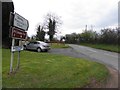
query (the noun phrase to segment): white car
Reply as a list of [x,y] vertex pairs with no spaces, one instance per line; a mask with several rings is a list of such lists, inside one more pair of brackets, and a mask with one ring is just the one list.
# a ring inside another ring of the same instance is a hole
[[36,50],[37,52],[46,51],[50,50],[50,45],[47,43],[40,41],[33,41],[35,42],[31,42],[26,45],[24,45],[24,48],[30,50]]

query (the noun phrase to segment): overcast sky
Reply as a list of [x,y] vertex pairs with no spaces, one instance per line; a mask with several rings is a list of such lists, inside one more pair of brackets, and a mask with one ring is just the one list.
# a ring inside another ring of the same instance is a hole
[[58,14],[56,15],[61,16],[61,19],[63,22],[62,26],[59,29],[59,30],[63,35],[65,34],[74,33],[72,32],[80,33],[85,29],[85,25],[88,25],[88,29],[90,29],[92,24],[93,29],[97,31],[98,31],[102,28],[109,27],[117,27],[118,19],[118,1],[120,0],[13,0],[14,4],[15,12],[16,12],[25,18],[28,19],[29,23],[28,35],[30,36],[36,34],[36,30],[35,32],[36,27],[38,24],[43,22],[44,18],[44,17],[48,12],[52,12]]

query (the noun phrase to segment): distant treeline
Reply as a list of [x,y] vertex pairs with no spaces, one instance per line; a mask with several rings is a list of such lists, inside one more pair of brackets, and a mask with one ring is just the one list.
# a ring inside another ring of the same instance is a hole
[[97,33],[96,31],[90,30],[84,30],[83,33],[79,34],[74,33],[70,34],[66,34],[65,38],[66,36],[66,43],[78,44],[83,43],[87,43],[100,44],[98,43],[103,44],[116,44],[114,45],[120,44],[119,40],[120,38],[120,28],[110,29],[112,28],[105,28],[107,29],[103,29],[99,32],[101,33]]

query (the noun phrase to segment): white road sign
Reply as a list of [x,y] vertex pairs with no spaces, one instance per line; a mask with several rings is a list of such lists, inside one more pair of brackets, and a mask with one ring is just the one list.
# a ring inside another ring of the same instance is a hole
[[20,51],[24,49],[23,48],[22,46],[12,46],[11,49],[12,52],[16,51]]
[[25,31],[27,31],[27,30],[29,26],[28,20],[27,20],[18,14],[16,12],[14,15],[14,21],[13,26],[17,27]]

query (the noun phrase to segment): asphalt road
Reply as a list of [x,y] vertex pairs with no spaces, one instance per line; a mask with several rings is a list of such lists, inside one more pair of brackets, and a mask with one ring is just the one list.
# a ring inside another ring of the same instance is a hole
[[59,54],[61,54],[74,57],[80,58],[84,58],[90,60],[91,60],[102,63],[103,64],[107,65],[117,70],[118,70],[118,53],[111,52],[103,50],[96,49],[84,46],[77,45],[71,44],[67,44],[71,47],[73,48],[61,49],[54,49],[50,50],[50,53]]
[[84,46],[70,44],[68,45],[71,47],[80,54],[83,54],[91,59],[96,60],[94,61],[101,62],[102,63],[110,66],[113,67],[113,68],[118,70],[118,53],[106,51],[104,50],[96,49]]

